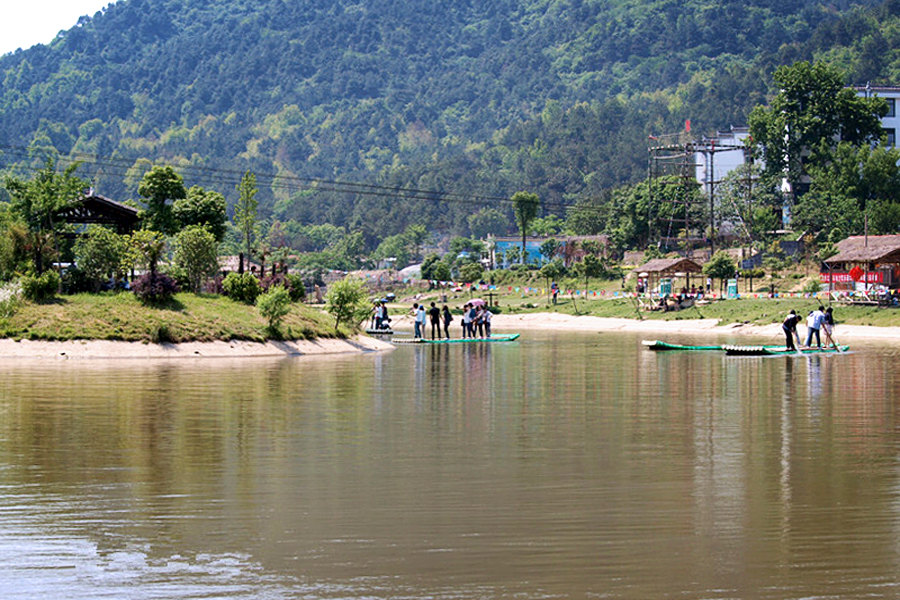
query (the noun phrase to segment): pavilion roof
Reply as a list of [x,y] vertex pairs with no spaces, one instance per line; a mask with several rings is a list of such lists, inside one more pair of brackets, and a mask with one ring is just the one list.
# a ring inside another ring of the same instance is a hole
[[139,223],[138,210],[134,208],[97,194],[91,193],[74,201],[60,210],[57,216],[65,222],[75,224],[102,224],[115,226],[119,233],[127,233],[133,231]]
[[641,272],[665,274],[682,272],[685,273],[697,273],[702,272],[702,268],[700,264],[688,258],[681,257],[679,258],[668,258],[652,259],[635,270]]

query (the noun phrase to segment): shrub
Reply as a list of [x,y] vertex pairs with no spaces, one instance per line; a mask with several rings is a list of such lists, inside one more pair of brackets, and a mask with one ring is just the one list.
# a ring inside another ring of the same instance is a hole
[[484,271],[482,266],[478,263],[467,263],[460,268],[460,279],[464,282],[468,283],[478,281],[482,276]]
[[223,290],[225,295],[237,301],[249,304],[254,304],[262,289],[258,280],[255,276],[249,273],[240,274],[236,273],[229,273],[225,278],[222,283]]
[[288,313],[290,309],[290,298],[288,290],[282,286],[273,286],[269,291],[259,296],[256,301],[256,305],[261,315],[267,320],[270,331],[276,331],[278,326],[281,321]]
[[815,279],[811,279],[803,286],[802,291],[805,293],[813,294],[817,294],[821,289],[821,285],[819,281]]
[[367,299],[368,292],[363,281],[348,276],[330,285],[326,297],[326,310],[335,317],[335,329],[337,330],[342,322],[348,323],[351,327],[355,327],[370,314],[369,303]]
[[299,274],[287,274],[277,273],[277,274],[264,277],[260,280],[260,285],[263,291],[268,292],[273,288],[278,286],[283,287],[288,291],[291,302],[297,302],[303,300],[306,294],[306,289],[303,276]]
[[39,275],[30,275],[22,278],[22,293],[25,298],[34,302],[44,302],[53,298],[59,290],[61,283],[60,275],[55,270],[49,270]]
[[303,276],[299,274],[286,274],[285,279],[286,287],[289,293],[291,301],[296,302],[304,300],[306,295],[306,288]]
[[131,288],[133,292],[142,302],[150,304],[158,304],[163,303],[170,299],[173,295],[179,291],[179,287],[176,281],[168,275],[163,273],[147,273],[136,278],[132,283]]
[[83,270],[73,265],[63,271],[61,278],[61,289],[64,294],[74,294],[95,291],[94,282]]
[[122,264],[125,260],[127,248],[127,239],[104,227],[93,225],[87,229],[86,234],[79,237],[75,243],[73,249],[79,270],[93,291],[99,291],[103,285],[112,276],[117,278]]
[[[174,260],[176,266],[183,270],[187,285],[193,293],[199,292],[205,279],[215,275],[218,269],[218,244],[216,236],[204,227],[197,225],[192,225],[179,232],[176,237]],[[222,213],[224,216],[224,199],[222,199]]]
[[223,283],[223,279],[220,275],[207,280],[204,284],[203,289],[203,293],[222,295],[224,292]]
[[0,287],[0,318],[9,318],[14,314],[18,307],[22,293],[22,287],[20,282],[11,282]]

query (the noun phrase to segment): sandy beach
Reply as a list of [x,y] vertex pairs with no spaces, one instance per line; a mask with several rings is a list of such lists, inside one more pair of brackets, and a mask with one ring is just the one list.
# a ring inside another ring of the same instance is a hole
[[[389,341],[365,336],[349,339],[323,339],[312,341],[258,342],[236,341],[199,342],[170,344],[92,340],[58,342],[0,339],[0,359],[20,358],[65,360],[70,359],[192,359],[212,358],[306,356],[382,351],[395,348]],[[526,314],[500,314],[493,317],[493,329],[497,332],[561,331],[604,332],[627,332],[644,334],[650,339],[664,339],[666,335],[716,336],[745,337],[750,344],[782,337],[780,324],[764,325],[734,324],[720,325],[716,319],[691,319],[667,321],[577,316],[555,313],[530,313]],[[879,327],[852,325],[837,325],[835,338],[842,344],[876,343],[900,345],[900,327]],[[412,330],[412,318],[405,315],[396,315],[392,324],[399,331]],[[454,321],[451,332],[458,333],[459,323]],[[805,328],[800,326],[801,340],[805,333]]]
[[135,342],[92,340],[79,340],[62,342],[0,339],[0,359],[13,359],[17,358],[62,360],[73,359],[92,359],[97,360],[120,359],[192,359],[241,357],[245,358],[291,356],[307,356],[382,351],[394,348],[389,342],[363,336],[350,339],[321,339],[313,341],[256,342],[242,341],[197,342],[174,344],[158,344]]
[[[529,313],[525,314],[499,314],[492,318],[493,330],[499,332],[554,331],[621,332],[643,333],[652,338],[661,338],[668,334],[734,336],[748,337],[747,343],[757,343],[761,340],[777,337],[783,339],[780,323],[773,323],[765,326],[735,323],[720,325],[718,319],[690,319],[666,321],[651,319],[643,320],[586,316],[577,316],[555,313]],[[835,338],[842,344],[867,341],[875,341],[900,344],[900,327],[880,327],[839,324],[835,330]],[[399,315],[394,318],[394,327],[412,330],[412,318],[405,315]],[[459,323],[456,319],[451,326],[451,335],[459,332]],[[801,325],[799,331],[802,339],[805,335],[805,327]]]

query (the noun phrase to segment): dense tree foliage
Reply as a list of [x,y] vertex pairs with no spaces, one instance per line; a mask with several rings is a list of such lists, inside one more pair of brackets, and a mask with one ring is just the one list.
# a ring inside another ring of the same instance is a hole
[[752,138],[761,149],[767,170],[772,174],[785,176],[793,192],[797,193],[810,166],[829,164],[838,141],[858,146],[878,141],[882,134],[880,118],[887,114],[887,103],[879,97],[859,97],[855,91],[844,86],[842,72],[820,61],[814,64],[802,61],[792,65],[781,66],[774,73],[774,81],[780,90],[768,106],[757,106],[751,113],[749,121]]
[[[900,62],[890,50],[900,43],[900,5],[894,0],[805,0],[594,2],[579,0],[496,0],[489,3],[377,0],[324,2],[272,0],[120,0],[44,45],[0,57],[0,132],[2,165],[20,169],[40,168],[35,156],[84,161],[79,173],[105,195],[120,200],[145,197],[157,230],[171,231],[166,208],[138,189],[152,165],[172,164],[191,186],[232,191],[241,172],[257,174],[260,219],[294,225],[284,236],[334,256],[335,239],[323,245],[300,229],[330,223],[354,249],[373,250],[387,236],[401,234],[410,224],[427,223],[429,230],[461,235],[516,232],[510,193],[525,188],[540,196],[545,213],[565,217],[569,207],[577,206],[571,230],[581,233],[604,231],[611,220],[612,190],[645,178],[647,135],[676,131],[688,117],[699,132],[746,123],[751,110],[778,90],[771,76],[777,66],[819,58],[841,69],[848,83],[896,84],[900,79]],[[648,236],[632,227],[625,216],[611,226],[620,241],[646,242]],[[503,214],[505,225],[492,214],[470,221],[484,207]]]

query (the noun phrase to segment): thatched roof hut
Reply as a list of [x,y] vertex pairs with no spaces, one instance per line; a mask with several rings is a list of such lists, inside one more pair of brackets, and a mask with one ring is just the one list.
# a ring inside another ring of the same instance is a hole
[[900,283],[900,235],[883,235],[879,236],[850,236],[837,244],[838,253],[824,261],[826,268],[820,275],[822,281],[828,283],[833,290],[835,285],[845,284],[860,281],[870,284],[879,284],[894,288]]
[[879,236],[850,236],[837,244],[837,254],[825,260],[826,264],[833,265],[848,263],[858,264],[871,263],[872,269],[878,264],[900,264],[900,235],[883,235]]
[[635,269],[639,277],[646,277],[648,280],[648,289],[655,289],[661,278],[668,278],[685,277],[686,282],[685,287],[690,287],[690,274],[695,274],[702,273],[702,268],[700,264],[688,258],[681,257],[679,258],[667,258],[653,259]]

